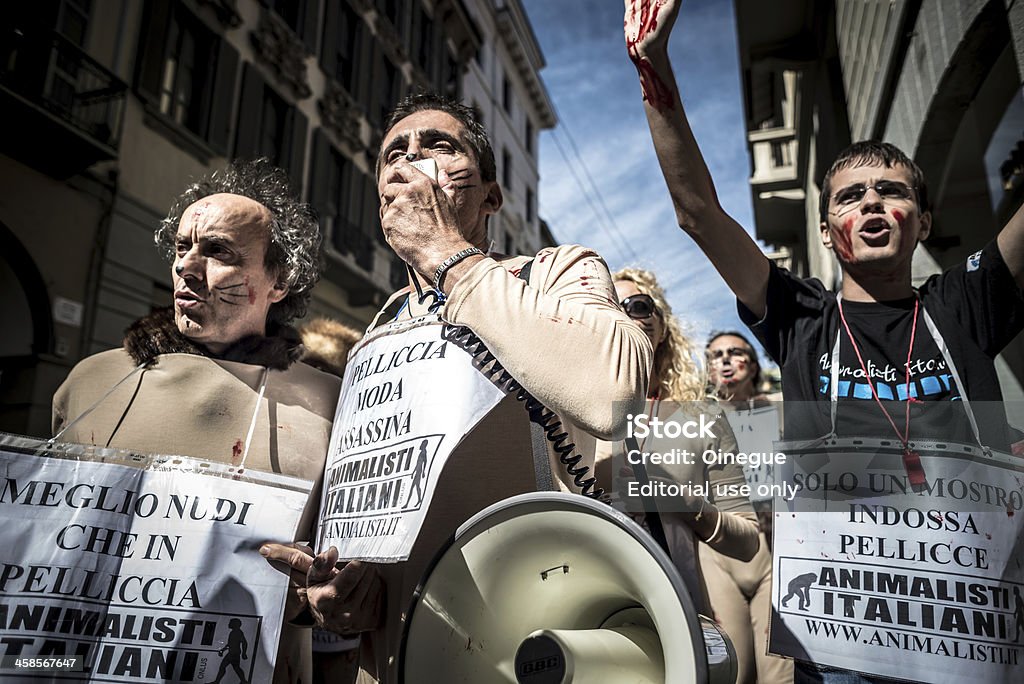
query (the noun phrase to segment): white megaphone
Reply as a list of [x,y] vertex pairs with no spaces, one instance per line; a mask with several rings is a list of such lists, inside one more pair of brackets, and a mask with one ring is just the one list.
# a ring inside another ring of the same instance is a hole
[[676,684],[687,683],[732,684],[736,677],[736,658],[731,642],[709,619],[697,615],[683,581],[668,556],[640,526],[608,505],[577,495],[546,492],[514,496],[483,510],[460,527],[446,548],[441,549],[414,595],[400,648],[399,677],[404,684],[567,684]]

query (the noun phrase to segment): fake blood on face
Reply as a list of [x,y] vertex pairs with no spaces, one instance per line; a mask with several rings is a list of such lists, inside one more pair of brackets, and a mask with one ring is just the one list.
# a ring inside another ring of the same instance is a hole
[[248,299],[250,305],[254,304],[256,300],[256,295],[254,290],[252,286],[250,285],[248,276],[246,276],[244,280],[246,288]]
[[853,262],[852,238],[856,217],[848,217],[839,228],[834,228],[830,230],[837,255],[846,262]]

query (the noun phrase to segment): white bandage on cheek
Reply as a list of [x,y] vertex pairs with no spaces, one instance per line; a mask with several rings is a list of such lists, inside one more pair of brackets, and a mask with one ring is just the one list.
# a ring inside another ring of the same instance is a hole
[[410,165],[416,168],[436,182],[438,181],[438,168],[435,159],[427,158],[410,162]]

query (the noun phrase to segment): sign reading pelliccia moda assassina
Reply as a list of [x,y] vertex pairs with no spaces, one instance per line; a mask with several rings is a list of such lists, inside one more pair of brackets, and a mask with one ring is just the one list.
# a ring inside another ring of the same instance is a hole
[[426,515],[445,462],[461,440],[505,396],[472,363],[471,355],[442,336],[443,325],[435,315],[389,324],[370,332],[351,353],[342,385],[342,393],[335,418],[324,484],[317,549],[338,546],[342,558],[392,562],[407,560]]

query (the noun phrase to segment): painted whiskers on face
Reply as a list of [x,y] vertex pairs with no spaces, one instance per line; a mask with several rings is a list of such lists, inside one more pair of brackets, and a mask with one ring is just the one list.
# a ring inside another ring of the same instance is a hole
[[[240,282],[231,285],[223,286],[215,286],[210,289],[216,293],[220,300],[225,303],[231,305],[237,305],[243,302],[239,300],[247,299],[250,304],[254,303],[255,295],[251,288],[247,282]],[[245,291],[238,291],[239,288],[245,288]]]
[[464,189],[476,187],[480,184],[464,182],[460,183],[457,181],[471,179],[475,176],[473,169],[467,168],[462,169],[458,169],[453,172],[447,172],[447,176],[452,183],[453,187],[460,189]]

